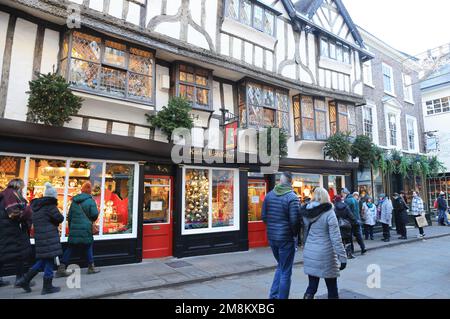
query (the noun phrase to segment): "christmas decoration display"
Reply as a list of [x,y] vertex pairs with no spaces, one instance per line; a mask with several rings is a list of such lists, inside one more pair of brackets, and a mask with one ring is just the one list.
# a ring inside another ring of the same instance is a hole
[[212,227],[225,227],[234,225],[234,212],[233,189],[233,172],[227,171],[213,171],[213,220]]
[[186,171],[185,201],[185,229],[208,228],[208,219],[209,209],[208,205],[209,199],[209,189],[208,170],[200,170],[190,169]]

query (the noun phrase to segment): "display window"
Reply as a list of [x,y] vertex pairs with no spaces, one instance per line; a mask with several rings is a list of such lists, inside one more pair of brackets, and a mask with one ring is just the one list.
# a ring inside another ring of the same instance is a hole
[[143,222],[146,224],[166,224],[170,223],[170,212],[171,208],[170,197],[171,182],[170,178],[162,177],[155,177],[153,178],[146,178],[144,182],[144,190],[143,213]]
[[[35,156],[0,156],[0,186],[2,186],[2,179],[9,180],[15,177],[11,176],[13,162],[15,162],[16,177],[24,178],[27,192],[26,196],[29,201],[43,196],[46,182],[50,182],[57,191],[58,195],[58,208],[66,218],[71,205],[73,197],[80,193],[82,185],[89,181],[92,185],[92,195],[97,205],[100,215],[96,222],[98,231],[95,235],[94,239],[115,239],[136,237],[137,225],[135,216],[137,212],[137,201],[138,181],[135,175],[138,171],[138,164],[117,162]],[[61,241],[66,241],[70,230],[65,219],[60,228]]]
[[21,157],[5,155],[0,155],[0,192],[6,189],[8,182],[13,179],[18,178],[25,179],[25,171],[26,159],[25,157]]
[[341,190],[345,187],[345,177],[343,176],[329,175],[328,178],[328,191],[330,198],[331,201],[334,201],[335,197],[340,194]]
[[191,234],[226,231],[239,230],[239,181],[238,170],[230,169],[211,169],[188,167],[183,169],[183,202],[182,209],[183,213],[182,234]]
[[262,221],[262,208],[263,204],[267,191],[267,183],[264,181],[253,180],[255,181],[249,181],[248,186],[248,218],[249,222],[258,222]]
[[[293,174],[293,188],[302,203],[311,199],[316,188],[322,186],[322,175],[304,174]],[[277,174],[277,183],[280,180],[281,174]]]

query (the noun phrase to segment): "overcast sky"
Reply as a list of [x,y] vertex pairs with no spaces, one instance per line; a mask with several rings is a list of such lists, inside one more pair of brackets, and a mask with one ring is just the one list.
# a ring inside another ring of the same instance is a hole
[[450,0],[445,0],[342,0],[354,22],[393,47],[412,55],[416,55],[425,51],[450,42]]

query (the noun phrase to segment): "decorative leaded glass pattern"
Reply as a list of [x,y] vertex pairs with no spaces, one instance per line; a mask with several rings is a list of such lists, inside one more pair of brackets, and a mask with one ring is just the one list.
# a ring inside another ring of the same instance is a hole
[[228,17],[233,18],[231,19],[239,20],[239,0],[229,0],[228,3],[228,8],[227,13]]
[[301,99],[301,105],[302,123],[302,127],[303,129],[302,134],[302,138],[306,140],[315,140],[315,130],[314,111],[313,98],[309,96],[302,96]]
[[236,20],[245,25],[250,26],[260,31],[273,36],[275,32],[275,21],[276,17],[274,13],[266,8],[248,0],[227,0],[226,10],[225,12],[227,17]]
[[251,25],[251,2],[250,2],[246,0],[241,0],[240,13],[240,21],[245,24],[247,25]]
[[[64,58],[61,62],[61,74],[66,77],[71,85],[75,88],[91,91],[96,91],[102,94],[120,98],[138,100],[144,102],[153,102],[154,80],[153,76],[154,68],[154,56],[152,52],[128,46],[122,43],[75,31],[71,33],[72,41],[72,45],[69,58]],[[69,73],[67,73],[67,61],[70,61],[69,66]]]
[[179,70],[177,78],[177,83],[179,90],[179,95],[186,98],[193,103],[193,108],[207,109],[211,109],[210,93],[212,81],[210,80],[211,72],[207,70],[197,67],[189,65],[181,64],[178,66]]
[[314,98],[315,119],[316,131],[316,139],[319,140],[323,140],[327,139],[327,128],[326,113],[325,100],[316,98],[315,100]]

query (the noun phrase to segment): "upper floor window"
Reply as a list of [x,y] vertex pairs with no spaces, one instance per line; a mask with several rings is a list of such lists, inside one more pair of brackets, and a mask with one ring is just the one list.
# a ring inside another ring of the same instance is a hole
[[336,41],[322,37],[320,47],[321,56],[335,60],[343,63],[350,64],[350,48],[347,46],[337,41]]
[[293,97],[294,121],[295,140],[324,140],[328,137],[327,130],[327,112],[325,100],[320,98],[314,98],[310,96],[298,95]]
[[286,91],[272,86],[254,82],[250,80],[242,82],[239,89],[239,110],[241,126],[250,127],[277,127],[283,129],[290,135],[289,112],[288,92]]
[[388,113],[388,120],[389,136],[389,140],[390,146],[397,146],[397,129],[398,131],[397,122],[397,115],[394,113]]
[[364,135],[368,136],[373,142],[374,139],[374,130],[373,132],[374,126],[373,115],[373,111],[372,107],[365,106],[363,109],[363,127]]
[[444,97],[444,98],[432,100],[426,102],[427,111],[427,115],[430,115],[444,113],[450,112],[450,97]]
[[366,85],[373,86],[373,77],[372,66],[372,62],[370,61],[368,61],[363,64],[363,80]]
[[154,104],[154,53],[150,51],[125,44],[121,42],[75,31],[65,37],[63,48],[63,58],[61,62],[61,73],[66,78],[73,88],[89,91],[118,98],[140,101],[145,103]]
[[336,132],[350,133],[350,136],[355,137],[357,132],[356,129],[356,119],[355,110],[353,105],[347,105],[341,102],[337,103],[333,101],[329,103],[330,121],[330,127],[332,135],[338,133]]
[[392,95],[396,94],[394,92],[394,87],[393,68],[388,65],[383,63],[382,66],[383,75],[384,89],[385,93],[387,93]]
[[405,102],[406,101],[409,102],[414,103],[413,100],[412,80],[411,76],[404,73],[403,78],[404,97]]
[[269,35],[274,36],[275,32],[275,14],[271,11],[264,7],[252,1],[246,0],[227,0],[226,12],[226,16],[256,29]]
[[212,100],[211,96],[212,88],[212,72],[202,68],[186,64],[180,63],[176,65],[176,70],[175,74],[176,78],[175,84],[176,96],[180,96],[185,98],[192,103],[192,107],[195,109],[212,110]]
[[416,148],[416,120],[412,118],[407,118],[407,127],[408,145],[408,149],[411,150],[415,150]]

